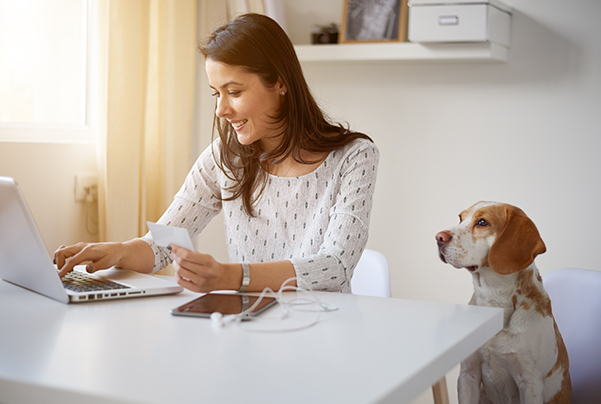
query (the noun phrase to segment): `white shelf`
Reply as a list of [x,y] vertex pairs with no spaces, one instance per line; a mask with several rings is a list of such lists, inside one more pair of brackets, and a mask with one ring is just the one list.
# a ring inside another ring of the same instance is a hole
[[439,61],[443,62],[450,61],[506,62],[508,57],[508,48],[489,42],[465,43],[423,44],[403,42],[405,43],[328,44],[314,45],[296,45],[295,49],[301,62],[342,62],[365,61]]

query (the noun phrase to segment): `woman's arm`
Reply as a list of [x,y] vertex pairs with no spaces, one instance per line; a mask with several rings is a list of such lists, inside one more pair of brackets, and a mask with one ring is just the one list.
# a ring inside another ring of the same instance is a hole
[[61,246],[54,254],[54,260],[60,270],[59,275],[62,277],[72,270],[74,266],[87,263],[86,270],[89,272],[94,272],[98,270],[107,269],[113,266],[138,272],[147,273],[151,272],[154,265],[154,254],[148,243],[139,239],[134,239],[120,243],[115,242],[99,243],[79,243],[72,246]]
[[[176,280],[180,285],[192,291],[205,293],[215,290],[238,290],[242,284],[243,274],[242,264],[236,263],[218,263],[211,255],[194,252],[171,244]],[[250,272],[250,283],[245,291],[252,292],[259,292],[268,287],[275,291],[280,289],[281,285],[287,280],[296,276],[294,268],[290,261],[284,260],[272,262],[254,263],[249,264]],[[291,282],[289,286],[296,286],[296,282]]]
[[329,220],[327,227],[323,231],[324,236],[316,254],[300,258],[296,257],[292,259],[297,275],[298,286],[308,289],[333,291],[350,292],[350,282],[355,268],[367,243],[374,191],[377,177],[377,168],[379,160],[379,152],[375,144],[365,140],[361,140],[356,147],[351,148],[348,152],[340,157],[341,164],[334,174],[334,178],[338,179],[336,183],[330,184],[333,188],[332,197],[334,202],[328,212]]

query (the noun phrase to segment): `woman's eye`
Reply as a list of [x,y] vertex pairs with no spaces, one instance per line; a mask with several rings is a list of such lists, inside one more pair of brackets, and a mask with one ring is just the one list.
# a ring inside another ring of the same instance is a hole
[[210,95],[214,97],[219,97],[219,94],[215,92]]
[[231,91],[227,93],[230,95],[233,96],[238,96],[240,93],[240,91]]
[[484,227],[489,225],[489,224],[485,219],[481,219],[475,224],[478,226]]

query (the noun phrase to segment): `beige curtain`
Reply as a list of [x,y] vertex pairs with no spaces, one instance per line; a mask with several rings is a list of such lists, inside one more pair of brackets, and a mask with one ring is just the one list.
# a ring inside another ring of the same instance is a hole
[[190,154],[194,98],[194,80],[196,53],[196,0],[107,0],[101,8],[105,23],[104,63],[100,68],[105,78],[104,100],[105,122],[101,123],[98,152],[99,172],[99,223],[100,241],[122,241],[143,235],[147,232],[146,220],[156,221],[168,206],[182,183],[190,167]]

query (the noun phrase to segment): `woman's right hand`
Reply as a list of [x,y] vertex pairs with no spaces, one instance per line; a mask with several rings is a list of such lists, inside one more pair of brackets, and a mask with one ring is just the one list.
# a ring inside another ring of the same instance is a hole
[[54,262],[60,270],[59,275],[61,278],[71,271],[72,271],[74,266],[86,263],[86,271],[90,273],[117,266],[126,253],[126,246],[122,243],[111,242],[97,243],[87,243],[81,242],[71,246],[62,246],[57,249],[54,254]]

